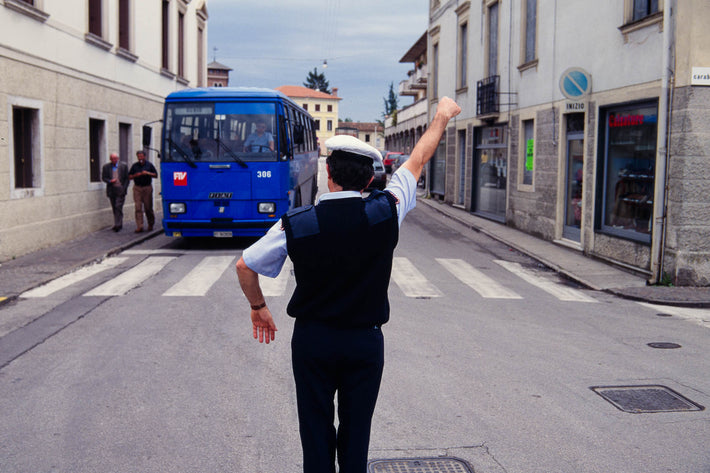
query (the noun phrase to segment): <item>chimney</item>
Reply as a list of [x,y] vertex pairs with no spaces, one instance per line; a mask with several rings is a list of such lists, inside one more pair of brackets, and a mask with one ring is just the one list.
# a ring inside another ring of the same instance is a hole
[[333,88],[332,89],[332,95],[336,97],[338,96],[338,89],[339,88],[335,87]]

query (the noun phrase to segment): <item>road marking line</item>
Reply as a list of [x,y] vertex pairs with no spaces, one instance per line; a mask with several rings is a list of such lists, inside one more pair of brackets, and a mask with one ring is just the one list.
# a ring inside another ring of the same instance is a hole
[[291,273],[293,266],[291,261],[288,257],[285,261],[281,271],[276,278],[269,278],[259,274],[259,283],[261,287],[263,295],[269,297],[281,296],[285,294],[288,282],[291,276]]
[[485,298],[510,299],[522,299],[522,297],[513,291],[505,287],[461,259],[452,259],[436,258],[437,261],[462,282],[470,287],[480,295]]
[[104,260],[99,263],[83,267],[73,272],[53,280],[41,286],[27,291],[20,295],[21,298],[39,298],[46,297],[73,284],[77,283],[111,268],[115,267],[129,259],[122,257],[111,257]]
[[170,262],[176,258],[174,257],[154,256],[156,257],[150,257],[124,273],[84,294],[84,296],[118,296],[123,295],[149,278],[157,273]]
[[408,297],[419,298],[442,297],[443,293],[426,279],[406,257],[396,257],[393,259],[392,278],[402,291]]
[[586,302],[595,303],[598,301],[575,289],[570,288],[541,277],[537,275],[533,272],[523,267],[518,263],[499,260],[493,260],[498,264],[527,282],[552,295],[558,299],[564,301]]
[[184,277],[161,295],[166,296],[204,296],[212,286],[222,275],[227,268],[234,260],[234,256],[206,256]]
[[121,252],[121,254],[128,255],[146,255],[169,254],[186,254],[191,253],[187,250],[173,249],[147,249],[143,250],[139,249],[129,249]]

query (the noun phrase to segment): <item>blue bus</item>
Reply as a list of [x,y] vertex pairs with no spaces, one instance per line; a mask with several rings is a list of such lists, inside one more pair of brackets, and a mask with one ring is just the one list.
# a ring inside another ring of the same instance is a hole
[[161,174],[164,230],[167,236],[195,237],[200,236],[226,237],[241,236],[261,236],[289,209],[314,202],[317,192],[318,148],[314,121],[309,114],[281,92],[269,89],[216,87],[181,90],[166,97],[161,146]]

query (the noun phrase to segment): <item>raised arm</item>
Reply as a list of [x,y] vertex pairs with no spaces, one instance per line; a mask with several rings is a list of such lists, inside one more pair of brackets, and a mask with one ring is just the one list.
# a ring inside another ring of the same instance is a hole
[[460,107],[451,99],[447,97],[442,97],[439,101],[435,115],[427,130],[417,143],[411,153],[409,159],[402,165],[412,173],[416,181],[418,181],[424,166],[431,158],[436,150],[448,124],[449,120],[459,114],[461,111]]

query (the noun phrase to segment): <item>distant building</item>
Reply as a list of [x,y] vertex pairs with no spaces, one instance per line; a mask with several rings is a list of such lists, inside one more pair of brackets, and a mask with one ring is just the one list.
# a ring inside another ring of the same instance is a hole
[[337,96],[337,88],[332,88],[332,95],[301,86],[286,85],[275,88],[294,100],[298,104],[308,111],[314,119],[316,124],[316,133],[320,146],[321,154],[325,155],[326,151],[324,143],[327,139],[335,135],[335,129],[338,123],[338,102],[343,99]]
[[354,122],[346,122],[340,121],[335,131],[335,135],[349,135],[357,138],[381,151],[384,150],[384,140],[383,136],[384,128],[378,123]]
[[213,61],[207,65],[207,87],[225,87],[229,86],[229,72],[233,70],[233,69],[216,61]]
[[[112,152],[118,152],[123,162],[134,163],[136,150],[142,149],[141,130],[144,124],[161,119],[164,97],[176,89],[206,85],[207,0],[176,0],[159,2],[130,0],[32,0],[4,0],[0,5],[0,103],[4,112],[0,116],[0,261],[110,226],[114,219],[101,177],[101,169]],[[124,210],[126,222],[134,219],[133,201],[129,193]],[[159,148],[160,124],[153,123],[151,148]],[[158,165],[156,152],[148,151],[148,158]],[[155,182],[157,201],[160,194],[159,182]]]
[[408,78],[399,82],[399,96],[411,96],[414,100],[412,104],[408,105],[397,111],[396,116],[385,117],[385,149],[393,151],[400,151],[409,154],[418,140],[426,130],[428,124],[427,93],[428,77],[427,58],[427,33],[425,32],[411,47],[399,61],[401,63],[412,63],[413,67],[408,73]]

